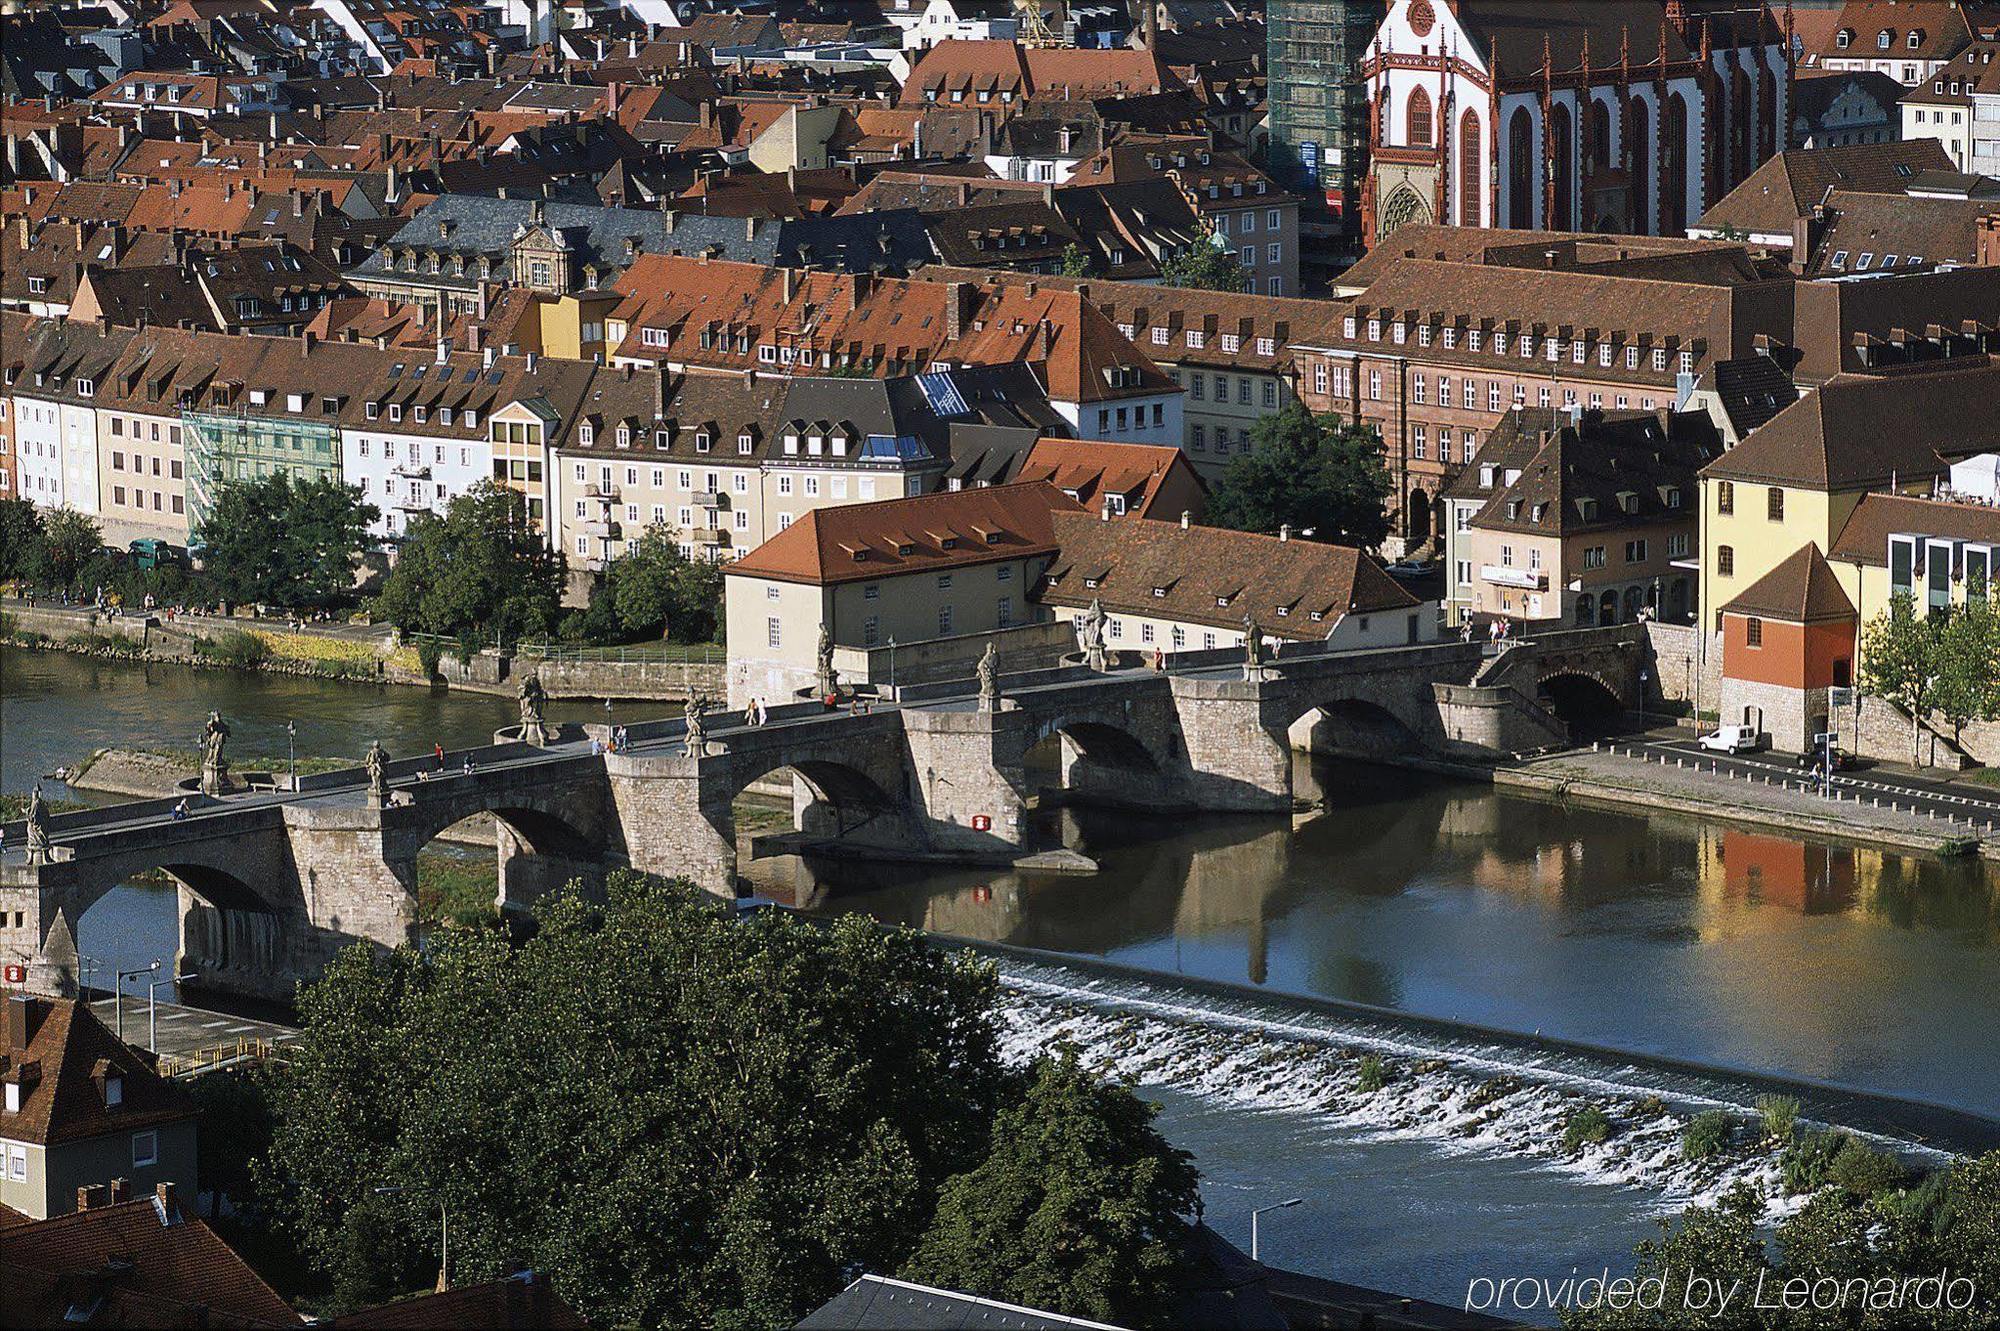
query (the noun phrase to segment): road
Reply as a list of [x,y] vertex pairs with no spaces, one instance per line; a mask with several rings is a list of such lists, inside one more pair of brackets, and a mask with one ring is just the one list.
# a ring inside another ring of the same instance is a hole
[[[91,999],[90,1008],[114,1033],[122,1027],[122,1038],[136,1047],[153,1048],[165,1058],[186,1062],[201,1054],[229,1053],[242,1041],[280,1044],[298,1037],[297,1027],[162,1001],[150,1022],[147,998],[127,993],[116,999],[109,995]],[[153,1043],[153,1029],[157,1029],[157,1044]]]
[[[1834,786],[1847,797],[1910,810],[1918,816],[1968,820],[2000,830],[2000,788],[1988,793],[1966,784],[1876,766],[1835,775]],[[1798,767],[1796,758],[1766,753],[1727,755],[1702,750],[1692,739],[1650,737],[1605,742],[1609,751],[1671,761],[1678,759],[1692,767],[1714,771],[1728,770],[1765,777],[1799,790],[1818,790],[1821,784]]]

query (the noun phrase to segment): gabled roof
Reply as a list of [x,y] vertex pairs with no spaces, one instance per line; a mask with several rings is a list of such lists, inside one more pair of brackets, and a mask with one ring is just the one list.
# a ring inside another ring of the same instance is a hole
[[2000,509],[1985,504],[1941,501],[1886,493],[1872,493],[1861,498],[1829,550],[1832,557],[1850,563],[1884,567],[1887,561],[1888,537],[1893,534],[1909,534],[1954,540],[2000,544]]
[[1099,507],[1106,495],[1120,496],[1127,516],[1175,519],[1180,515],[1158,510],[1167,476],[1178,471],[1198,495],[1205,487],[1182,450],[1178,446],[1045,437],[1036,441],[1021,463],[1015,478],[1022,481],[1047,480],[1091,510]]
[[1565,424],[1545,435],[1537,454],[1519,467],[1519,476],[1498,487],[1472,521],[1477,528],[1535,534],[1560,535],[1681,521],[1691,526],[1696,522],[1696,484],[1698,468],[1722,452],[1722,440],[1706,413],[1638,413],[1588,417],[1580,427]]
[[947,1327],[980,1328],[992,1331],[1119,1331],[1112,1325],[874,1275],[864,1275],[795,1325],[795,1331],[848,1331],[857,1327],[874,1331],[930,1331]]
[[0,1227],[0,1293],[4,1293],[8,1324],[58,1327],[68,1325],[139,1327],[299,1327],[304,1320],[201,1220],[184,1212],[169,1185],[154,1196],[80,1211],[24,1225]]
[[1704,478],[1768,483],[1836,491],[1866,488],[1897,478],[1915,479],[1946,472],[1946,458],[2000,450],[2000,414],[1992,406],[2000,397],[2000,360],[1983,358],[1961,366],[1942,361],[1884,375],[1840,375],[1785,409],[1704,470]]
[[1770,356],[1755,355],[1716,362],[1712,368],[1712,387],[1737,437],[1741,439],[1762,426],[1799,398],[1799,390],[1784,369]]
[[1105,521],[1099,514],[1071,512],[1054,516],[1054,532],[1061,549],[1038,600],[1046,604],[1080,609],[1099,599],[1107,611],[1239,630],[1246,611],[1267,636],[1305,641],[1325,639],[1343,614],[1403,610],[1420,604],[1367,554],[1352,547],[1157,520]]
[[1926,170],[1951,170],[1953,165],[1940,140],[1923,138],[1884,143],[1788,150],[1769,159],[1702,216],[1695,226],[1703,231],[1728,229],[1748,235],[1790,234],[1795,222],[1821,203],[1830,189],[1875,193],[1902,194],[1916,174]]
[[988,487],[814,509],[725,569],[728,575],[821,585],[877,579],[1056,553],[1052,515],[1080,507],[1052,485],[1035,483]]
[[1765,618],[1802,624],[1854,618],[1856,611],[1817,545],[1809,541],[1723,607],[1724,613]]

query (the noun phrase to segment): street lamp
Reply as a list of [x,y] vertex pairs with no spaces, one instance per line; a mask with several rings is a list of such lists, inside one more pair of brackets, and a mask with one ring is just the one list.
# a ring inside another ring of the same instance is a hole
[[286,728],[288,739],[288,758],[291,788],[294,793],[298,791],[296,764],[296,727],[293,721],[288,720]]
[[[443,1195],[433,1192],[439,1206],[441,1225],[440,1269],[438,1279],[437,1292],[448,1290],[448,1247],[449,1241],[448,1212]],[[377,1196],[417,1192],[432,1191],[426,1188],[406,1185],[385,1185],[373,1187],[372,1192]]]
[[158,971],[161,963],[157,959],[147,966],[117,972],[113,995],[115,1010],[116,1033],[122,1043],[123,982],[126,978],[149,975]]
[[889,683],[892,697],[896,697],[895,688],[895,652],[897,644],[893,634],[888,642],[889,654]]
[[[148,1048],[157,1054],[156,988],[159,984],[168,982],[179,983],[191,981],[197,978],[194,973],[174,975],[170,978],[153,975],[148,981],[149,990],[148,1017],[149,1031]],[[157,970],[158,962],[153,967],[148,969]]]
[[1253,1209],[1251,1213],[1252,1229],[1250,1254],[1253,1261],[1259,1260],[1259,1217],[1265,1212],[1295,1207],[1302,1204],[1304,1198],[1293,1198],[1275,1204]]

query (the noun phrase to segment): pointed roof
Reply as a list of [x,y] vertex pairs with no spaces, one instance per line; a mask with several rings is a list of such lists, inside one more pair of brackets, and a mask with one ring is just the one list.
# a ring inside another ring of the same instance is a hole
[[[7,1116],[3,1131],[12,1140],[48,1146],[192,1118],[196,1113],[191,1096],[182,1086],[158,1074],[147,1056],[120,1041],[82,1002],[15,995],[5,1001],[22,1009],[9,1015],[26,1031],[25,1045],[0,1051],[0,1079],[21,1084],[20,1111]],[[121,1080],[119,1102],[108,1106],[100,1083],[111,1076]]]
[[1765,618],[1800,624],[1853,619],[1857,612],[1817,545],[1808,542],[1723,607],[1724,613]]

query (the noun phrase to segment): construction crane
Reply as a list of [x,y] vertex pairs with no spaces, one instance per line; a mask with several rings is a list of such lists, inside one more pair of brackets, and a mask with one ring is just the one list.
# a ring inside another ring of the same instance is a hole
[[1042,11],[1040,0],[1013,0],[1019,19],[1019,42],[1024,46],[1037,49],[1060,48],[1068,44],[1063,34],[1068,25],[1062,0],[1055,0],[1056,28],[1052,29]]

